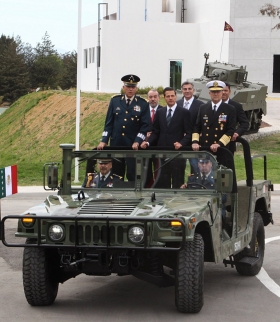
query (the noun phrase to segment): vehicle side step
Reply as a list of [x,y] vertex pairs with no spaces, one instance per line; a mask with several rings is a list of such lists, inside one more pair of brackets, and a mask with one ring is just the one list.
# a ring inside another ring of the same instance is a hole
[[242,264],[243,266],[243,264],[250,267],[253,267],[259,259],[259,257],[253,256],[246,256],[244,257],[237,262],[236,265]]
[[223,262],[226,268],[228,263],[233,268],[235,266],[241,265],[251,267],[253,267],[259,259],[259,257],[253,256],[245,256],[237,262],[238,261],[234,261],[233,256],[229,256],[229,259],[224,259]]

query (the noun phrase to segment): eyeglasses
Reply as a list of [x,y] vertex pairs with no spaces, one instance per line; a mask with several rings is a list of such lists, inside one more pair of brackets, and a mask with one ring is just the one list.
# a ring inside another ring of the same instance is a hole
[[209,162],[209,160],[204,160],[206,161],[199,161],[199,163],[204,164],[210,163]]

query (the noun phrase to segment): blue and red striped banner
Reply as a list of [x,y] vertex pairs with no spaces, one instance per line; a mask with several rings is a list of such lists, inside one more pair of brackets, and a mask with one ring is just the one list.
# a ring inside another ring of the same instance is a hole
[[9,196],[18,192],[17,173],[17,166],[15,165],[14,165],[6,167],[0,169],[0,198],[3,198]]

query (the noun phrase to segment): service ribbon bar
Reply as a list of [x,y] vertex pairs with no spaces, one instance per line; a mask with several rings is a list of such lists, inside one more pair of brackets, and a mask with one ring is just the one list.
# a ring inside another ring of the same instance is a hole
[[3,198],[9,196],[18,192],[17,177],[17,165],[14,165],[3,168],[0,169],[0,198]]

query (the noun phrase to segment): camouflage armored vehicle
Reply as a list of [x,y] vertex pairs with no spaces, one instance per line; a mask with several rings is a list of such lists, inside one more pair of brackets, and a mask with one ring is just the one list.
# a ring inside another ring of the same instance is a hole
[[[231,88],[231,93],[230,98],[235,101],[241,103],[249,122],[249,126],[247,134],[258,132],[262,121],[262,116],[267,114],[266,96],[267,94],[267,86],[260,83],[254,83],[247,81],[248,73],[246,70],[246,66],[237,66],[233,64],[216,62],[208,62],[209,54],[204,53],[205,61],[205,65],[203,75],[199,78],[190,79],[186,80],[193,83],[195,88],[194,96],[204,102],[210,101],[209,92],[205,85],[209,81],[217,79],[230,84]],[[182,92],[178,89],[178,98],[182,98]]]
[[[1,221],[1,238],[4,245],[11,247],[24,247],[23,258],[23,283],[25,295],[28,303],[33,306],[43,306],[52,304],[57,296],[59,284],[80,274],[99,276],[107,276],[115,273],[120,276],[131,275],[162,287],[175,286],[175,305],[180,312],[193,313],[201,311],[204,301],[204,262],[224,263],[236,268],[239,274],[249,276],[256,275],[261,269],[264,257],[264,227],[272,221],[270,192],[274,187],[268,179],[253,180],[252,162],[248,143],[240,137],[239,142],[243,144],[246,175],[246,180],[236,182],[232,153],[220,147],[216,155],[228,153],[227,167],[218,164],[215,156],[205,149],[195,152],[187,148],[177,150],[124,150],[112,149],[80,151],[74,151],[74,144],[60,144],[63,153],[61,182],[57,184],[58,170],[59,166],[55,163],[46,165],[49,190],[58,189],[57,194],[52,191],[43,203],[19,215],[5,216]],[[81,162],[88,162],[90,171],[95,159],[110,158],[117,162],[123,157],[134,158],[136,167],[135,181],[119,181],[104,188],[85,188],[71,186],[71,179],[75,157]],[[211,187],[207,188],[204,184],[193,182],[176,189],[157,186],[164,166],[175,160],[182,160],[185,182],[189,180],[191,158],[212,164]],[[154,181],[146,184],[147,165],[151,159],[156,165]],[[5,232],[16,226],[14,236]]]

